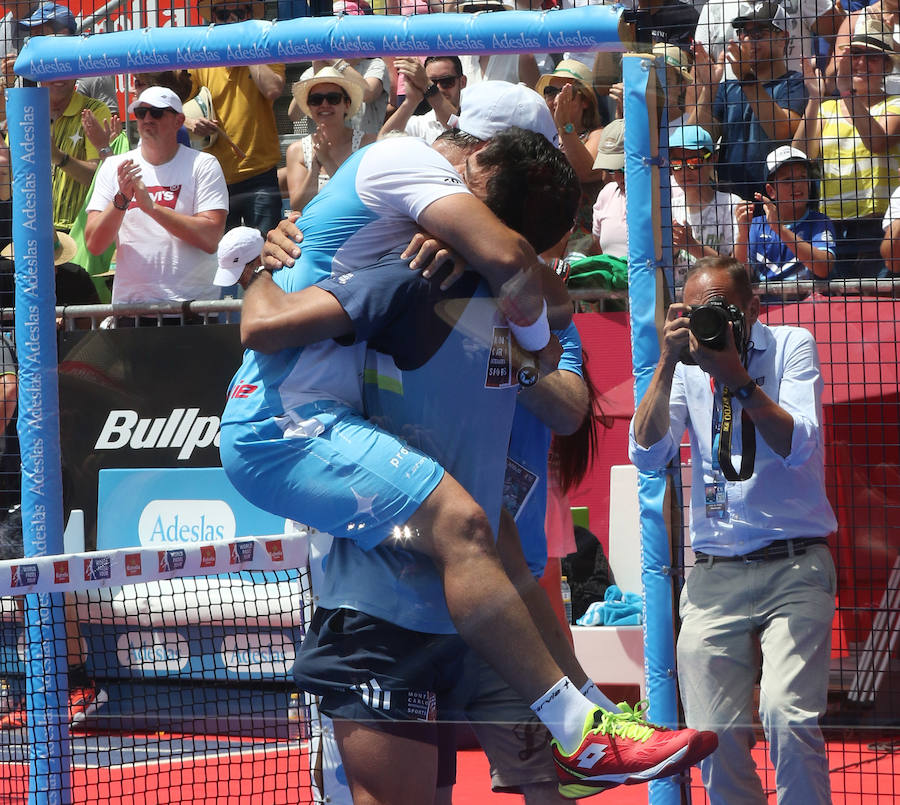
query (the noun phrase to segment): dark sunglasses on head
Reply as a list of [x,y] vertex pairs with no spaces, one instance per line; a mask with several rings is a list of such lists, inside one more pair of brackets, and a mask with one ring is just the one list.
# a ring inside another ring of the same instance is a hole
[[243,21],[249,19],[252,13],[251,7],[247,5],[239,6],[223,6],[212,9],[212,15],[216,22],[225,22],[229,20],[232,15],[238,21]]
[[152,118],[158,120],[162,118],[163,114],[170,111],[175,111],[168,108],[161,108],[142,106],[134,108],[134,115],[139,120],[143,120],[146,116],[149,113]]
[[436,85],[445,90],[451,89],[457,82],[460,76],[454,75],[450,76],[446,76],[437,78],[432,81],[433,85]]
[[339,92],[330,92],[326,93],[312,93],[308,95],[307,102],[309,106],[314,107],[320,106],[323,102],[327,102],[331,106],[336,106],[349,99],[348,96]]

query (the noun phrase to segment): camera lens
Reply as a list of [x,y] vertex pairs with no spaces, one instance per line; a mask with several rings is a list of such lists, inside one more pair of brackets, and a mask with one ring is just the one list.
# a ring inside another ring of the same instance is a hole
[[705,305],[696,308],[691,312],[690,329],[699,342],[710,349],[723,350],[727,342],[728,325],[729,317],[725,310],[717,306]]

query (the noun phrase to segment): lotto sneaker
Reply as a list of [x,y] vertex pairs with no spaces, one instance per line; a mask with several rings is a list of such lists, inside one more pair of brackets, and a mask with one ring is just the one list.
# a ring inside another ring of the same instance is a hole
[[69,705],[70,726],[74,728],[80,727],[108,701],[108,695],[105,690],[92,687],[75,688],[70,692]]
[[0,730],[17,729],[24,727],[28,721],[23,707],[24,703],[24,698],[21,694],[14,691],[12,685],[5,679],[1,679],[0,684]]
[[589,796],[620,784],[637,784],[673,775],[698,762],[714,751],[718,743],[717,734],[690,729],[672,730],[649,723],[644,718],[644,707],[640,704],[633,709],[621,702],[622,713],[613,713],[598,707],[586,720],[584,738],[576,750],[567,756],[554,738],[551,743],[558,774],[560,795],[572,799]]

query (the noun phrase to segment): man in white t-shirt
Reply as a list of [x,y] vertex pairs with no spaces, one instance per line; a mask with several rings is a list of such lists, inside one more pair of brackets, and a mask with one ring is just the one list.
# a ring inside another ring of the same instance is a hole
[[157,302],[220,298],[213,281],[216,270],[215,251],[223,234],[228,208],[228,194],[222,169],[214,156],[178,144],[177,133],[185,121],[181,101],[173,91],[156,85],[145,90],[127,110],[137,118],[140,142],[137,148],[118,156],[108,157],[97,171],[94,190],[87,207],[86,243],[91,253],[101,254],[114,240],[117,244],[116,273],[112,295],[112,302]]

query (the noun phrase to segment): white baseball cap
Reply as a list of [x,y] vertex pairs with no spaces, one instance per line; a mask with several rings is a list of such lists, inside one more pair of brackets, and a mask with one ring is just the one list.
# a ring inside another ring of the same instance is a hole
[[553,146],[559,147],[558,131],[549,108],[541,95],[522,84],[514,84],[504,81],[484,81],[463,89],[460,103],[461,109],[458,119],[458,129],[485,141],[513,126],[543,134]]
[[259,257],[264,243],[264,239],[258,230],[252,227],[240,226],[230,230],[222,237],[217,250],[218,269],[213,280],[214,285],[222,287],[229,287],[237,283],[247,264]]
[[176,93],[170,89],[162,86],[152,86],[144,90],[128,107],[128,113],[133,114],[135,108],[142,105],[158,108],[170,108],[179,114],[183,113],[183,107],[182,102]]
[[766,158],[766,173],[767,177],[771,175],[786,163],[794,161],[800,162],[809,165],[809,157],[802,151],[789,145],[783,145],[775,149],[768,154]]

